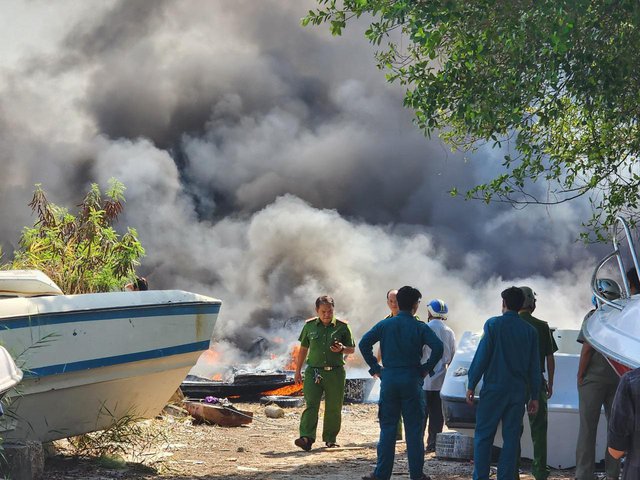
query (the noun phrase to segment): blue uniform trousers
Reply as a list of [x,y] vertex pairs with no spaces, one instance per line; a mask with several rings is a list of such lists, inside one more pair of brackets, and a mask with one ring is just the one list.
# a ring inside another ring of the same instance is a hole
[[421,479],[423,475],[424,459],[423,427],[424,417],[424,400],[422,386],[423,380],[419,368],[383,368],[381,375],[381,388],[379,402],[379,419],[381,432],[377,450],[377,464],[374,474],[379,480],[387,480],[391,478],[394,462],[397,427],[401,414],[404,422],[408,460],[411,479]]
[[503,447],[499,458],[497,480],[513,480],[516,476],[516,466],[520,443],[520,435],[526,400],[522,393],[509,392],[482,388],[476,412],[476,426],[474,436],[474,465],[473,480],[488,480],[490,471],[491,450],[499,422],[502,421],[502,427]]

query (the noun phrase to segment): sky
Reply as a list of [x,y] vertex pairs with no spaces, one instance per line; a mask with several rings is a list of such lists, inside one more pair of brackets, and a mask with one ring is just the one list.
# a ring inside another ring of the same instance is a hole
[[4,18],[11,18],[0,34],[0,161],[4,173],[0,185],[0,241],[6,258],[15,249],[21,228],[34,222],[27,204],[36,183],[41,183],[52,202],[74,209],[93,181],[104,187],[113,176],[125,184],[126,208],[116,228],[136,227],[147,254],[138,270],[154,288],[178,288],[221,298],[224,304],[213,336],[229,361],[249,361],[257,339],[282,337],[285,350],[297,337],[296,319],[313,316],[315,298],[325,293],[334,296],[338,317],[348,320],[357,338],[386,314],[386,291],[408,284],[420,288],[425,299],[442,298],[450,305],[450,324],[457,333],[480,329],[485,319],[500,312],[500,290],[512,285],[529,285],[538,293],[538,316],[556,327],[577,328],[590,305],[589,279],[596,261],[607,249],[576,242],[583,221],[589,218],[589,204],[582,200],[557,206],[520,209],[453,198],[447,193],[453,186],[461,190],[492,178],[500,170],[502,152],[485,148],[467,157],[453,152],[437,138],[426,139],[412,122],[412,112],[402,107],[403,87],[389,83],[375,66],[374,49],[364,38],[365,22],[353,24],[341,38],[331,37],[327,27],[301,27],[300,19],[315,4],[309,0],[216,1],[176,0],[3,1]]

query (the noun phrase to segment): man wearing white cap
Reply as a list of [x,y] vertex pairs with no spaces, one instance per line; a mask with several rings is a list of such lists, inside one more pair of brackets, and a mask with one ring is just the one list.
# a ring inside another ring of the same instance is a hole
[[[434,369],[434,375],[424,377],[423,388],[425,396],[425,431],[428,421],[428,434],[425,452],[435,452],[437,434],[442,432],[444,423],[440,394],[447,368],[451,362],[455,351],[455,335],[452,329],[445,324],[448,313],[448,308],[445,302],[439,299],[434,299],[427,304],[428,315],[428,325],[443,343],[444,349],[442,357]],[[429,358],[431,351],[429,347],[425,346],[423,352],[423,361]]]

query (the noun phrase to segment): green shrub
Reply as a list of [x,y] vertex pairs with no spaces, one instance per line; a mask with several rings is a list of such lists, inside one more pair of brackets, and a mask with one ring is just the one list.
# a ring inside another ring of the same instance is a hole
[[40,184],[36,185],[32,200],[29,205],[38,218],[33,226],[24,228],[19,242],[20,248],[14,252],[14,260],[2,267],[10,269],[35,269],[43,271],[67,294],[87,293],[120,290],[125,283],[135,278],[135,267],[145,252],[137,237],[136,229],[130,228],[122,235],[118,234],[113,226],[124,207],[124,185],[112,178],[103,197],[97,184],[93,184],[78,208],[77,214],[73,215],[64,208],[49,202]]

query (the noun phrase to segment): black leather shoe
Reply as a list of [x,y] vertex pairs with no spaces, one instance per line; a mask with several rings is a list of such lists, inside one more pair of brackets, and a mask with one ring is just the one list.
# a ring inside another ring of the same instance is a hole
[[303,437],[305,436],[298,438],[294,441],[294,444],[305,451],[310,451],[312,446],[313,442],[309,437]]
[[363,476],[362,479],[363,480],[381,480],[377,478],[373,472],[371,474]]

